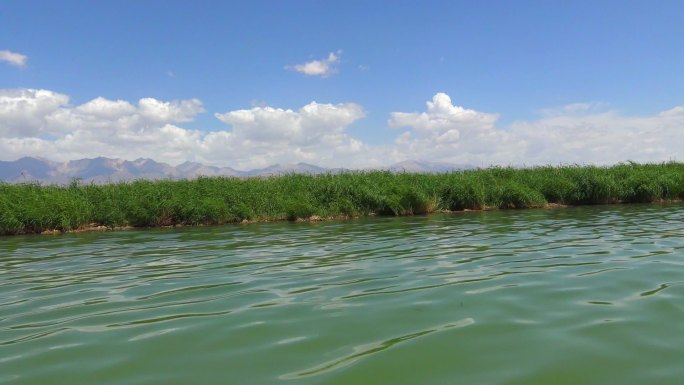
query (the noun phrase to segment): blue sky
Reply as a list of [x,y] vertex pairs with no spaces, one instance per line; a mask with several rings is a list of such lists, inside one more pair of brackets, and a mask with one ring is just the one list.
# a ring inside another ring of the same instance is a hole
[[9,160],[28,155],[60,160],[99,156],[130,158],[147,157],[176,164],[186,160],[243,168],[302,161],[329,166],[358,167],[382,165],[409,159],[463,163],[516,165],[684,160],[684,91],[684,3],[677,1],[530,1],[312,2],[306,1],[192,2],[152,1],[5,1],[0,4],[0,159]]

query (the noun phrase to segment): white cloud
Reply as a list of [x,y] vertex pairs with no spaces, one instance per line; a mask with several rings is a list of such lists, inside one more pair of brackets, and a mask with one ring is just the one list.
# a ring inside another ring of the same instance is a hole
[[392,112],[388,125],[392,127],[408,127],[409,129],[398,136],[391,151],[392,160],[419,159],[473,164],[479,166],[487,166],[492,164],[509,165],[531,165],[580,163],[611,164],[629,160],[644,162],[658,162],[684,158],[684,136],[681,131],[684,126],[684,107],[676,107],[653,116],[638,117],[626,116],[610,111],[600,110],[599,106],[580,103],[543,111],[542,117],[536,120],[516,122],[505,128],[495,127],[498,115],[480,112],[453,105],[447,94],[437,93],[427,105],[427,111],[422,113]]
[[371,146],[350,135],[348,128],[365,116],[364,108],[354,103],[331,104],[312,102],[298,109],[280,108],[265,105],[213,115],[228,126],[225,130],[206,132],[181,127],[204,111],[201,101],[195,99],[172,101],[144,98],[136,102],[98,97],[79,105],[71,105],[67,95],[47,90],[21,89],[12,90],[0,89],[0,159],[12,160],[25,156],[40,156],[60,161],[101,156],[131,159],[146,157],[174,164],[190,160],[242,169],[249,169],[279,163],[307,162],[324,166],[359,168],[381,166],[408,159],[452,162],[488,166],[493,164],[520,165],[583,163],[608,164],[624,161],[655,162],[684,159],[684,105],[647,116],[628,116],[594,106],[578,104],[545,111],[538,119],[516,122],[506,127],[497,127],[498,115],[454,105],[447,94],[438,93],[428,102],[425,112],[395,112],[390,115],[388,125],[400,131],[392,143]]
[[20,68],[25,66],[27,61],[27,56],[22,54],[13,52],[8,50],[0,50],[0,61],[3,61],[15,66],[20,67]]
[[95,117],[106,119],[113,119],[120,116],[129,115],[135,113],[136,109],[133,105],[126,101],[121,100],[113,101],[100,97],[99,97],[75,108],[76,113],[83,116],[89,115]]
[[144,97],[136,105],[122,100],[111,100],[99,97],[77,106],[70,106],[68,96],[47,90],[19,89],[15,90],[0,90],[0,153],[3,158],[11,160],[23,156],[40,156],[57,160],[68,160],[86,157],[107,156],[134,159],[138,157],[150,157],[167,161],[181,161],[185,159],[192,144],[200,141],[201,136],[198,132],[177,127],[173,124],[189,121],[204,110],[198,99],[166,102]]
[[40,156],[60,161],[101,156],[131,159],[146,157],[175,164],[191,159],[197,161],[243,169],[267,166],[276,163],[292,163],[301,161],[333,166],[353,164],[359,154],[368,149],[363,143],[347,134],[347,127],[365,115],[363,109],[355,103],[327,104],[312,102],[296,110],[263,106],[245,110],[228,111],[214,116],[233,128],[207,133],[178,126],[189,121],[204,110],[199,100],[163,101],[151,98],[140,99],[137,104],[122,100],[114,100],[98,97],[80,105],[70,105],[68,96],[47,90],[20,89],[16,90],[0,90],[0,159],[13,160],[23,156]]
[[342,51],[340,49],[335,53],[331,52],[326,59],[315,60],[301,64],[285,67],[287,68],[306,75],[309,76],[314,76],[327,77],[336,72],[336,64],[340,63],[340,58]]
[[491,128],[498,118],[497,114],[484,113],[453,105],[450,97],[444,93],[438,93],[432,97],[432,101],[426,102],[427,112],[419,113],[412,113],[394,112],[390,114],[389,126],[394,128],[401,127],[411,127],[419,131],[427,133],[443,133],[444,131],[470,129]]
[[161,122],[185,122],[192,121],[196,115],[204,111],[201,101],[197,99],[184,100],[169,102],[163,102],[153,98],[144,98],[139,101],[138,110],[141,116],[152,121]]
[[233,149],[229,155],[218,151],[207,151],[213,162],[230,159],[240,167],[265,166],[276,163],[287,163],[300,161],[313,162],[320,164],[339,165],[334,162],[352,162],[352,157],[361,153],[366,147],[363,143],[347,134],[346,130],[349,125],[366,115],[360,105],[352,103],[338,104],[323,104],[312,102],[297,110],[268,107],[257,107],[247,110],[238,110],[214,115],[221,121],[232,126],[232,131],[212,133],[205,138],[213,145],[219,145]]
[[481,112],[453,105],[450,97],[444,93],[437,93],[432,99],[426,103],[427,111],[420,113],[413,113],[396,112],[391,113],[388,125],[393,128],[407,127],[411,129],[399,135],[392,150],[392,160],[397,161],[412,159],[443,161],[451,161],[459,163],[472,163],[478,161],[481,153],[488,152],[492,142],[500,141],[506,134],[495,129],[494,124],[498,118],[497,114]]
[[69,100],[68,96],[51,91],[45,90],[23,89],[0,89],[0,137],[29,137],[38,135],[47,129],[46,117],[55,112],[62,106],[66,105]]
[[511,125],[510,132],[520,143],[524,143],[524,152],[519,155],[520,161],[527,159],[534,163],[581,163],[610,164],[630,160],[641,162],[658,162],[676,159],[684,160],[684,137],[682,133],[684,122],[684,108],[676,107],[670,110],[651,116],[625,116],[611,111],[576,114],[569,114],[547,117],[534,121],[517,122]]
[[671,109],[662,112],[657,116],[662,117],[671,117],[684,116],[684,106],[678,106]]

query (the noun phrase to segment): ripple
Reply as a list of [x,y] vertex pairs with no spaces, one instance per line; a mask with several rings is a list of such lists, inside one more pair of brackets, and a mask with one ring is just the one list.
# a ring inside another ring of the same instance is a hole
[[156,337],[161,336],[165,334],[171,333],[177,330],[179,330],[179,328],[165,328],[167,329],[162,329],[154,331],[148,333],[144,333],[130,338],[127,340],[132,342]]
[[[284,380],[308,383],[536,383],[548,383],[549,378],[590,378],[582,383],[632,383],[646,372],[662,373],[654,383],[678,384],[684,373],[678,358],[684,341],[684,315],[684,220],[684,205],[601,206],[552,210],[505,211],[402,218],[363,218],[355,221],[318,224],[269,224],[34,237],[0,238],[0,312],[1,380],[31,383],[50,383],[55,378],[74,378],[74,383],[223,383],[274,383]],[[103,375],[79,380],[73,377],[74,363]],[[590,367],[595,378],[577,370]],[[635,365],[619,366],[615,357]]]
[[471,318],[467,318],[453,323],[437,326],[429,329],[411,333],[396,337],[387,340],[360,345],[353,348],[353,352],[345,356],[328,361],[311,368],[294,373],[281,376],[281,378],[286,380],[312,376],[321,374],[342,368],[350,365],[362,359],[389,349],[399,344],[435,333],[455,328],[460,328],[474,324],[476,322]]
[[684,282],[677,282],[675,283],[665,283],[661,284],[658,288],[651,290],[646,291],[639,294],[641,297],[645,297],[655,295],[664,290],[670,287],[678,285],[684,283]]

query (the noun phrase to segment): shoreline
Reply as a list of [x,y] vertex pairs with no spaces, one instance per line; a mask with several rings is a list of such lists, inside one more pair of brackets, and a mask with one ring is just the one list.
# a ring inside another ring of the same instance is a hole
[[[8,235],[0,235],[0,237],[6,236],[25,235],[36,235],[40,236],[103,232],[133,230],[143,230],[189,228],[228,226],[234,226],[265,223],[309,223],[343,221],[351,221],[362,218],[375,217],[399,217],[392,215],[379,215],[372,213],[367,215],[349,216],[332,216],[324,217],[317,215],[313,215],[307,218],[296,218],[295,220],[281,219],[247,220],[246,219],[239,222],[230,222],[218,224],[196,224],[194,225],[182,224],[148,227],[122,226],[109,227],[95,224],[65,231],[54,229],[48,230],[38,233],[24,233]],[[661,205],[682,203],[684,200],[680,199],[673,199],[669,200],[662,200],[650,202],[615,202],[599,204],[573,205],[554,203],[549,203],[543,206],[522,208],[503,208],[487,207],[480,209],[446,210],[439,210],[431,212],[401,215],[401,217],[421,216],[437,214],[448,214],[473,213],[491,211],[511,211],[537,209],[550,210],[580,207],[626,205],[636,204],[649,205]]]

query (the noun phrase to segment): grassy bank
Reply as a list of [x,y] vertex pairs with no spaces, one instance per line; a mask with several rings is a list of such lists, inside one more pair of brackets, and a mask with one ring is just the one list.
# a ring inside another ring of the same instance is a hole
[[67,231],[96,226],[117,227],[150,227],[176,225],[220,224],[245,221],[297,220],[317,216],[321,218],[374,215],[407,215],[449,210],[545,207],[549,204],[577,205],[627,202],[648,202],[684,199],[684,164],[671,162],[660,164],[623,164],[611,167],[574,166],[540,167],[526,169],[496,168],[439,174],[424,174],[377,172],[356,172],[334,175],[289,175],[267,178],[202,178],[186,181],[140,181],[102,185],[72,183],[68,186],[43,186],[36,184],[0,184],[0,234],[38,233],[51,230]]

